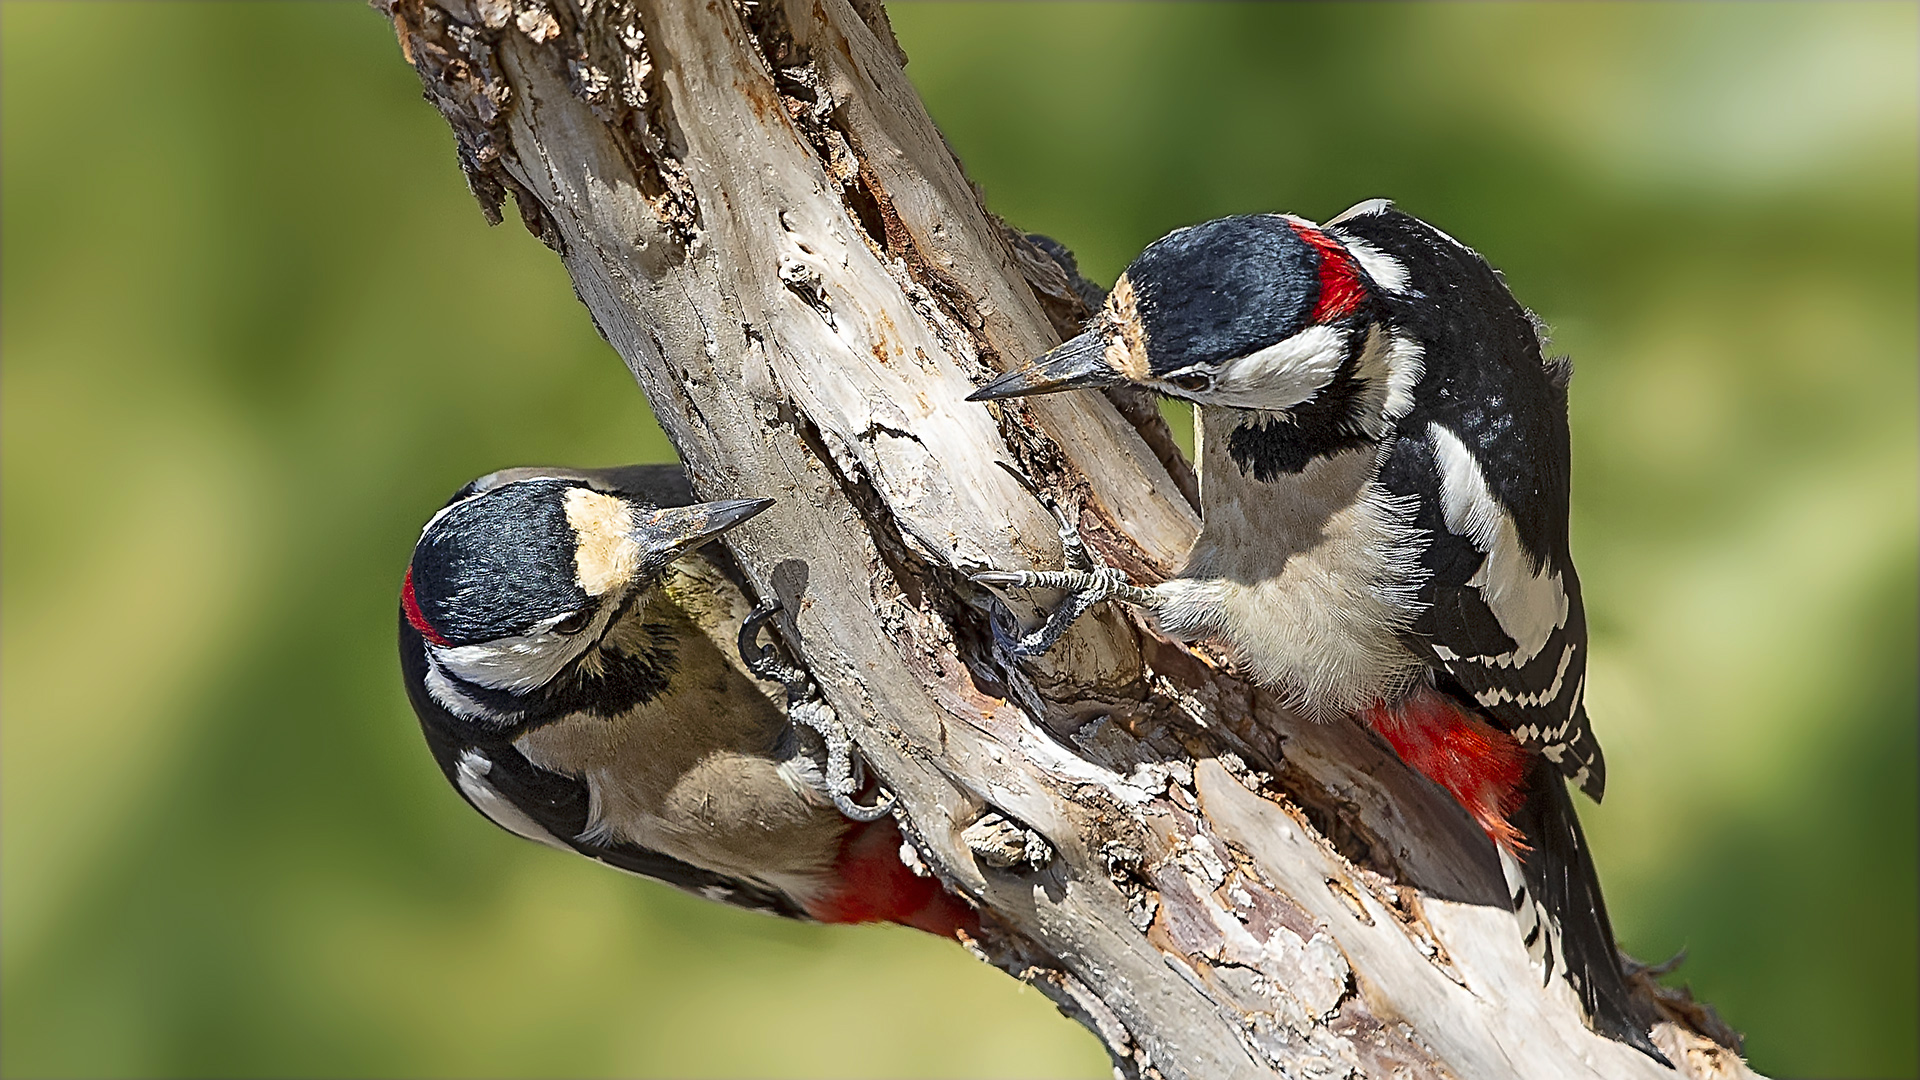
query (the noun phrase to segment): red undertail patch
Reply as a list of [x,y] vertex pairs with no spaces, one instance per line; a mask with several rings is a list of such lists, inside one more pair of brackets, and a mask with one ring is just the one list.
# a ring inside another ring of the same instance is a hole
[[870,823],[850,825],[835,866],[842,884],[837,892],[809,907],[809,915],[825,923],[895,922],[951,939],[962,929],[975,938],[979,935],[978,916],[966,903],[948,892],[936,877],[920,877],[900,861],[899,852],[903,840],[897,825],[890,817]]
[[1310,321],[1315,324],[1331,323],[1347,316],[1359,307],[1366,293],[1357,265],[1341,244],[1318,230],[1296,223],[1291,223],[1297,234],[1319,254],[1319,298],[1310,316]]
[[1523,802],[1522,786],[1528,755],[1518,741],[1429,687],[1394,705],[1378,704],[1359,713],[1361,718],[1386,738],[1404,762],[1445,788],[1475,819],[1495,843],[1517,855],[1528,850],[1519,831],[1506,820]]
[[427,621],[418,604],[409,566],[404,579],[401,599],[404,613],[410,625],[429,641],[439,646],[446,646],[451,643]]

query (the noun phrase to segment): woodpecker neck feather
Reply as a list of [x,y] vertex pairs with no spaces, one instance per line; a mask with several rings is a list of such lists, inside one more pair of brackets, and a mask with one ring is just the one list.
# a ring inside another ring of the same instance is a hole
[[1238,409],[1228,437],[1230,455],[1243,474],[1267,483],[1303,471],[1311,462],[1384,440],[1411,405],[1411,387],[1422,375],[1421,351],[1415,341],[1379,323],[1367,323],[1364,332],[1348,331],[1345,350],[1331,374],[1304,402],[1281,409]]
[[1367,287],[1354,260],[1340,243],[1303,219],[1289,217],[1288,221],[1299,237],[1319,254],[1319,296],[1309,318],[1310,322],[1321,324],[1334,322],[1354,314],[1367,299]]
[[406,572],[403,584],[402,598],[403,611],[410,625],[429,642],[441,646],[450,645],[449,640],[430,624],[419,606],[413,582],[413,573],[410,565]]
[[532,727],[576,712],[608,717],[654,698],[665,690],[677,666],[673,627],[649,620],[638,591],[610,619],[605,635],[575,658],[564,662],[557,672],[534,685],[489,685],[452,668],[443,658],[447,651],[429,647],[429,690],[437,701],[456,715],[501,726]]

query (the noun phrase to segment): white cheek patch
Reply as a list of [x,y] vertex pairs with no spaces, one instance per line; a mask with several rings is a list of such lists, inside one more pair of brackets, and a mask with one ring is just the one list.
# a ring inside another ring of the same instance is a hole
[[1369,438],[1379,439],[1385,436],[1395,418],[1389,415],[1386,408],[1391,379],[1388,357],[1390,349],[1388,333],[1377,324],[1369,328],[1366,341],[1355,363],[1353,374],[1359,389],[1354,420]]
[[516,692],[531,690],[550,681],[597,640],[599,627],[608,614],[603,610],[589,628],[573,635],[565,635],[548,630],[470,645],[432,648],[434,660],[461,679],[486,687]]
[[1348,341],[1346,330],[1318,324],[1254,353],[1219,364],[1213,388],[1195,396],[1210,404],[1278,412],[1310,400],[1332,382],[1345,360]]
[[1476,586],[1504,632],[1517,643],[1512,663],[1524,666],[1543,650],[1553,632],[1564,626],[1570,607],[1559,574],[1543,564],[1537,571],[1530,567],[1512,516],[1495,501],[1480,466],[1456,434],[1438,424],[1427,425],[1440,473],[1443,514],[1448,530],[1467,538],[1487,556],[1468,584]]
[[566,851],[574,850],[487,783],[485,777],[492,771],[492,761],[477,751],[468,750],[462,752],[456,764],[456,783],[471,803],[492,821],[516,835]]

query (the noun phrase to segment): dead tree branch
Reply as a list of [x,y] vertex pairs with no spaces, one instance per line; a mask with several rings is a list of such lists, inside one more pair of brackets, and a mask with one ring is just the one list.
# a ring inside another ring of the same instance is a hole
[[[1050,347],[1081,312],[1057,264],[988,214],[902,72],[904,57],[876,0],[379,0],[433,102],[451,124],[472,190],[494,222],[510,194],[527,226],[558,252],[601,332],[627,362],[705,497],[774,496],[779,506],[734,534],[734,550],[761,592],[785,602],[788,635],[900,805],[928,866],[987,913],[986,957],[1045,992],[1104,1039],[1122,1073],[1137,1076],[1663,1077],[1667,1071],[1629,1048],[1589,1034],[1560,982],[1544,989],[1519,940],[1492,849],[1461,809],[1355,724],[1306,724],[1204,652],[1163,642],[1112,605],[1085,619],[1042,664],[1018,668],[993,646],[986,594],[967,580],[980,569],[1057,564],[1060,543],[1048,515],[997,463],[1012,462],[1079,513],[1093,546],[1141,582],[1175,569],[1197,530],[1189,477],[1152,411],[1087,395],[1057,395],[990,409],[961,402],[979,382]],[[1657,1038],[1689,1076],[1749,1076],[1737,1056],[1702,1034],[1698,1009],[1675,1001]]]

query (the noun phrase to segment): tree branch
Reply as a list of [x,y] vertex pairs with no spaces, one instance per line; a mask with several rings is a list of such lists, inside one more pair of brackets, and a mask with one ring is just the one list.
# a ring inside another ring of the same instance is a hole
[[[961,399],[986,378],[1051,346],[1076,317],[1071,282],[1046,252],[988,215],[902,71],[904,56],[875,0],[577,0],[379,0],[433,102],[452,126],[473,192],[493,222],[511,193],[528,228],[557,250],[600,331],[627,362],[704,496],[776,496],[778,507],[728,537],[758,591],[786,603],[785,632],[899,804],[926,864],[987,914],[981,955],[1042,990],[1103,1039],[1126,1076],[1660,1077],[1669,1074],[1645,1056],[1588,1032],[1562,983],[1545,986],[1523,950],[1492,849],[1463,811],[1356,724],[1307,724],[1205,652],[1161,641],[1111,604],[1087,616],[1044,661],[1019,669],[993,647],[987,594],[967,581],[974,571],[1057,563],[1058,533],[1044,509],[996,463],[1012,462],[1078,512],[1090,544],[1141,582],[1176,569],[1197,530],[1191,476],[1150,408],[1075,394],[981,408]],[[1738,1056],[1705,1036],[1702,1007],[1674,999],[1655,1038],[1690,1076],[1747,1076]]]

